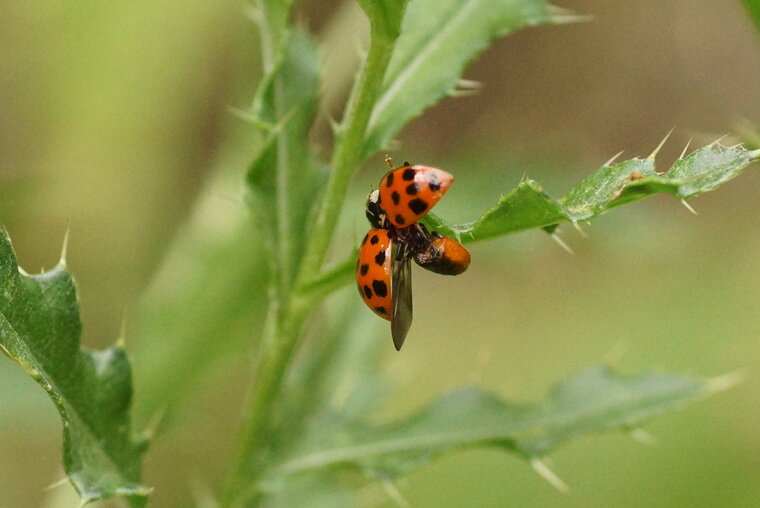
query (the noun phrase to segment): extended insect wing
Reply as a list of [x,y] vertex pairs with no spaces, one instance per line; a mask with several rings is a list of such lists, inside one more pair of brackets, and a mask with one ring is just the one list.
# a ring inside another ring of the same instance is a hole
[[406,244],[393,242],[393,261],[391,269],[392,275],[391,291],[392,299],[391,327],[393,342],[396,349],[400,351],[412,323],[412,291],[411,268],[411,258],[406,251]]

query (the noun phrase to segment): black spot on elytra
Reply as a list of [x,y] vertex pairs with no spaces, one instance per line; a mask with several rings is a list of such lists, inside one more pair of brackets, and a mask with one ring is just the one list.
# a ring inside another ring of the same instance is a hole
[[424,200],[417,198],[411,200],[408,204],[409,208],[416,214],[418,215],[424,212],[428,208],[428,204]]
[[437,175],[434,173],[430,174],[428,185],[431,191],[436,192],[441,189],[440,188],[440,184]]
[[380,280],[374,280],[372,283],[372,287],[377,295],[381,297],[386,297],[388,293],[387,286],[385,282]]
[[400,200],[400,196],[397,191],[393,191],[391,195],[392,200],[396,206],[397,205],[398,205]]
[[371,299],[373,295],[372,290],[369,286],[365,285],[363,288],[364,293],[367,299]]
[[375,257],[375,261],[378,265],[383,266],[385,262],[386,258],[386,252],[385,250],[381,250]]
[[376,234],[371,237],[370,242],[373,245],[377,244],[379,242],[379,238]]
[[390,172],[387,176],[386,181],[386,185],[387,187],[391,187],[393,182],[394,177],[394,173],[392,172]]
[[403,180],[407,181],[411,181],[414,179],[415,175],[415,170],[411,168],[407,168],[403,173],[402,176]]
[[375,311],[381,314],[387,314],[387,312],[386,308],[382,306],[379,306],[374,308]]
[[369,264],[362,264],[359,269],[361,274],[362,275],[366,275],[368,272],[369,268]]
[[414,195],[418,192],[418,188],[417,184],[413,183],[410,183],[406,188],[406,193],[410,195]]
[[396,218],[396,223],[400,225],[404,225],[405,223],[405,222],[403,218],[400,214],[397,214]]

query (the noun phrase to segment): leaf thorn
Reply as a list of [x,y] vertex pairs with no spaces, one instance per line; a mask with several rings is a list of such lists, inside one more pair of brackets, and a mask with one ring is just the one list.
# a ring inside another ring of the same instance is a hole
[[630,431],[630,436],[638,442],[647,446],[653,447],[658,444],[657,438],[655,436],[641,428],[635,428]]
[[240,108],[233,106],[228,106],[227,109],[229,113],[238,118],[246,122],[257,124],[258,120],[257,116],[253,113],[251,111]]
[[692,214],[697,215],[699,215],[698,214],[694,208],[684,199],[681,199],[681,202],[683,206],[687,208]]
[[562,240],[556,232],[555,232],[550,235],[553,240],[565,251],[569,254],[571,255],[575,255],[574,251]]
[[68,477],[64,477],[64,478],[54,482],[43,489],[45,491],[49,491],[57,488],[69,483],[69,481]]
[[736,371],[710,379],[706,382],[706,389],[708,394],[724,391],[740,384],[746,381],[748,376],[742,371]]
[[530,461],[532,467],[541,477],[558,490],[563,493],[567,493],[569,489],[566,483],[559,478],[541,459],[533,457]]
[[625,152],[621,150],[601,166],[604,167],[609,167],[618,157],[624,153]]
[[70,221],[67,226],[63,241],[61,253],[59,260],[59,265],[66,267],[66,259],[69,239],[70,225]]
[[168,409],[164,407],[155,412],[150,418],[146,426],[143,430],[141,434],[141,439],[146,442],[151,440],[155,436],[165,417]]
[[391,479],[386,477],[381,480],[381,483],[385,491],[391,500],[392,500],[399,506],[403,508],[410,508],[411,505],[401,492],[398,487]]
[[662,140],[654,150],[647,158],[649,160],[655,160],[656,156],[669,138],[671,134],[672,134],[675,128],[675,125],[665,136]]
[[679,159],[683,159],[691,143],[693,138],[690,138],[687,143],[679,157]]
[[122,316],[119,333],[115,345],[116,348],[124,350],[125,349],[126,341],[127,314],[126,309],[123,309]]
[[464,97],[474,95],[478,93],[482,87],[482,83],[477,81],[472,80],[460,79],[453,90],[448,94],[452,97]]
[[585,232],[577,221],[573,220],[572,222],[573,226],[583,238],[588,238],[588,234]]
[[548,11],[551,22],[557,24],[564,24],[580,22],[588,22],[593,21],[594,17],[591,15],[580,15],[571,10],[554,5],[548,5]]
[[327,121],[334,136],[337,136],[341,129],[341,123],[335,118],[333,114],[325,109],[322,110],[322,111]]
[[726,137],[730,135],[730,133],[726,133],[714,141],[709,144],[710,145],[717,145],[721,143]]

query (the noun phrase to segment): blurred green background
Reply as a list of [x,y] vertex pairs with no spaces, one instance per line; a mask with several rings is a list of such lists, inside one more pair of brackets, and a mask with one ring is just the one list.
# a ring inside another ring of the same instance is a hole
[[[21,265],[30,273],[56,264],[66,228],[71,229],[67,263],[79,282],[85,346],[100,348],[115,342],[123,325],[135,370],[135,418],[140,426],[157,419],[174,395],[184,393],[145,457],[145,483],[155,487],[153,507],[205,506],[219,486],[234,443],[241,397],[263,304],[258,245],[248,226],[241,196],[242,175],[255,149],[249,141],[251,129],[230,110],[248,107],[260,75],[256,30],[243,14],[245,3],[206,0],[109,2],[42,0],[0,3],[0,222],[9,229]],[[657,369],[711,377],[739,370],[748,376],[743,385],[652,422],[646,429],[658,439],[650,448],[621,433],[579,439],[551,455],[552,468],[572,488],[566,496],[554,490],[519,458],[494,451],[471,451],[446,457],[404,479],[399,487],[413,506],[760,507],[760,311],[760,238],[757,223],[760,176],[750,169],[736,181],[691,202],[700,215],[694,216],[668,195],[620,208],[584,227],[587,237],[564,225],[560,234],[577,254],[570,256],[539,231],[471,246],[473,265],[463,277],[446,278],[415,271],[415,323],[402,355],[389,348],[382,367],[397,386],[383,417],[409,412],[431,397],[463,383],[475,382],[517,401],[543,398],[550,386],[589,365],[606,361],[627,374]],[[626,157],[648,155],[672,126],[677,127],[658,159],[664,170],[691,137],[700,146],[760,118],[760,42],[738,0],[608,2],[604,0],[563,0],[561,6],[594,16],[592,22],[530,29],[498,42],[466,71],[466,78],[484,82],[480,95],[446,101],[402,132],[390,155],[448,169],[458,180],[436,212],[451,221],[472,220],[527,173],[557,197],[621,149]],[[34,382],[12,362],[0,358],[0,508],[78,506],[71,487],[45,488],[63,477],[60,461],[61,426],[52,404]],[[329,154],[328,114],[338,115],[366,35],[366,21],[351,1],[299,2],[296,17],[324,43],[326,105],[313,141]],[[381,153],[365,165],[354,183],[336,240],[336,259],[353,246],[367,227],[361,209],[367,190],[384,172]],[[379,486],[362,491],[362,506],[393,506]],[[366,312],[367,329],[376,329],[378,320]]]

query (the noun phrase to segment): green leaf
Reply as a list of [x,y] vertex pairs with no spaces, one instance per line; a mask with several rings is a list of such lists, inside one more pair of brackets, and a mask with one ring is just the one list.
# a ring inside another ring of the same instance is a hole
[[754,23],[757,30],[760,30],[760,0],[743,0],[744,5],[748,11],[750,17]]
[[[240,353],[258,340],[267,305],[266,301],[268,270],[259,239],[244,208],[219,199],[218,194],[233,193],[239,189],[239,173],[218,174],[210,185],[217,193],[205,193],[198,202],[191,217],[176,236],[169,251],[136,309],[129,316],[126,333],[134,361],[136,396],[132,414],[137,425],[156,425],[159,414],[161,427],[170,424],[183,404],[194,404],[198,388],[208,383],[208,375],[219,369],[228,370]],[[225,331],[220,341],[220,330]]]
[[739,175],[746,167],[760,156],[760,150],[751,151],[740,147],[725,147],[715,143],[696,150],[684,157],[679,158],[665,174],[658,174],[653,157],[642,159],[636,158],[610,166],[604,166],[585,179],[559,200],[553,200],[542,192],[540,185],[530,179],[524,181],[475,222],[456,225],[449,224],[429,213],[422,221],[429,228],[460,239],[465,242],[483,240],[534,228],[544,228],[550,231],[559,223],[565,221],[577,222],[594,218],[611,208],[660,193],[669,193],[680,199],[687,199],[715,189],[721,184]]
[[406,6],[409,0],[356,0],[365,12],[370,20],[373,33],[373,37],[383,37],[389,40],[394,40],[399,36]]
[[75,285],[63,262],[50,271],[37,275],[27,275],[18,266],[7,232],[3,228],[0,232],[0,350],[18,364],[43,387],[55,404],[63,421],[63,464],[69,479],[85,502],[115,496],[127,496],[132,506],[142,506],[150,491],[140,484],[140,458],[147,443],[135,441],[130,433],[129,411],[132,393],[130,367],[124,350],[119,346],[102,351],[91,351],[80,347],[81,326]]
[[485,49],[495,40],[522,27],[551,22],[553,18],[546,0],[415,0],[408,7],[401,36],[399,37],[383,82],[383,90],[374,108],[369,124],[362,159],[383,148],[402,127],[440,99],[454,91],[468,62]]
[[550,226],[566,219],[562,206],[544,193],[538,182],[526,179],[475,222],[459,225],[449,225],[433,214],[429,214],[422,221],[428,228],[458,239],[463,242],[467,242],[486,239],[530,229],[540,228]]
[[676,375],[652,374],[625,378],[604,367],[598,366],[587,370],[556,388],[547,402],[529,405],[508,403],[495,395],[472,387],[462,388],[440,398],[421,411],[399,422],[378,426],[362,421],[342,425],[339,430],[326,426],[326,431],[315,431],[307,444],[272,472],[274,478],[330,467],[351,467],[367,472],[379,472],[392,477],[409,472],[442,453],[475,446],[497,446],[530,459],[539,458],[565,441],[586,434],[618,429],[634,429],[658,414],[710,393],[715,387],[705,381]]
[[308,134],[316,112],[319,64],[314,43],[305,32],[294,29],[288,34],[283,53],[272,73],[266,77],[259,90],[253,109],[254,123],[262,130],[264,141],[247,174],[247,200],[257,225],[262,232],[272,258],[280,267],[279,274],[293,274],[302,254],[315,194],[319,193],[324,179],[322,169],[314,160],[308,150]]

